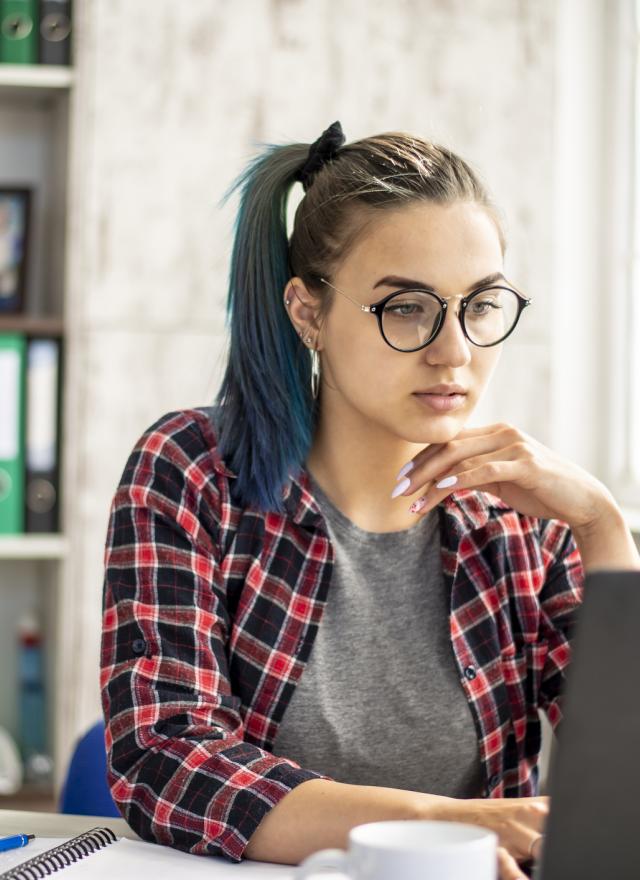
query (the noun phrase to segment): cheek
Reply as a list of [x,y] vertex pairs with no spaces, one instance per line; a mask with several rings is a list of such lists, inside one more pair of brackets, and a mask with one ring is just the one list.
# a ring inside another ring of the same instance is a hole
[[348,328],[341,328],[338,333],[333,332],[329,342],[325,347],[328,369],[337,387],[345,392],[349,392],[349,396],[379,398],[391,393],[396,395],[404,380],[406,387],[411,387],[411,377],[407,375],[407,366],[402,359],[402,355],[386,345],[380,336],[376,322],[371,320],[372,327],[366,328],[360,327],[360,333],[349,332]]
[[483,387],[488,382],[496,367],[500,357],[502,345],[486,349],[478,349],[474,351],[471,366],[472,373],[474,384],[479,387]]

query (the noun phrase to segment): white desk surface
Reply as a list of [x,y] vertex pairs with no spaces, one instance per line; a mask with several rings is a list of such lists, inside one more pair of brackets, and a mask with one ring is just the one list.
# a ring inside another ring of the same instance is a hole
[[[118,874],[124,878],[138,877],[146,871],[157,880],[174,880],[179,877],[208,880],[213,877],[223,879],[237,878],[239,873],[248,880],[294,880],[296,870],[293,866],[264,863],[247,859],[235,864],[221,857],[204,858],[143,842],[127,845],[127,841],[120,841],[121,846],[107,847],[93,857],[91,875],[94,880],[113,880],[113,876]],[[131,830],[124,820],[105,817],[82,816],[0,809],[0,837],[18,833],[32,833],[41,838],[69,838],[95,827],[109,827],[117,836],[140,842],[139,837]],[[85,863],[70,866],[71,871]],[[345,877],[332,873],[327,879],[331,876]]]
[[110,817],[82,816],[51,813],[8,810],[0,809],[0,836],[9,836],[13,834],[34,834],[39,837],[60,838],[67,838],[72,837],[98,826],[111,828],[118,837],[124,837],[134,840],[140,840],[139,836],[128,826],[124,819],[117,819]]

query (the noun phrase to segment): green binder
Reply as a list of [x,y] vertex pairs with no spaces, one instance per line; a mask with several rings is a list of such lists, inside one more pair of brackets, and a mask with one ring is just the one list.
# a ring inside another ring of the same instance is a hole
[[39,42],[38,25],[38,0],[0,0],[0,62],[15,64],[36,64],[38,60],[38,46]]
[[25,475],[24,460],[25,438],[25,390],[26,336],[18,333],[0,333],[0,534],[20,534],[24,532],[24,491]]

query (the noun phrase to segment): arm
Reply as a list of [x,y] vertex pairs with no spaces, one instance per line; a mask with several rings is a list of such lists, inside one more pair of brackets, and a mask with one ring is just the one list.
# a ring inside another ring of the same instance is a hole
[[540,611],[540,638],[547,642],[548,649],[543,668],[540,674],[539,701],[555,732],[562,719],[561,703],[566,672],[571,656],[570,642],[577,614],[583,595],[585,572],[581,556],[572,531],[566,523],[553,519],[541,519],[540,547],[546,573],[545,579],[539,595]]
[[101,684],[108,756],[108,778],[114,800],[132,828],[143,838],[195,853],[222,855],[239,862],[247,842],[266,814],[300,783],[324,777],[245,741],[240,701],[232,692],[227,661],[228,634],[231,626],[217,560],[217,530],[220,519],[220,497],[209,451],[192,419],[181,413],[163,425],[155,424],[140,440],[129,458],[111,507],[106,549],[101,660]]
[[603,500],[599,515],[590,526],[571,530],[568,525],[557,520],[541,520],[541,549],[547,568],[546,579],[540,594],[541,616],[541,636],[547,639],[549,648],[542,676],[540,691],[540,701],[555,731],[562,720],[561,698],[565,677],[565,671],[570,661],[570,640],[577,610],[581,602],[585,572],[600,568],[640,570],[640,556],[624,518],[614,500]]
[[455,800],[447,797],[384,787],[345,784],[330,780],[318,779],[305,782],[285,797],[264,819],[246,847],[245,855],[252,859],[290,864],[296,864],[314,852],[326,848],[347,848],[348,832],[354,826],[368,822],[395,819],[451,819]]

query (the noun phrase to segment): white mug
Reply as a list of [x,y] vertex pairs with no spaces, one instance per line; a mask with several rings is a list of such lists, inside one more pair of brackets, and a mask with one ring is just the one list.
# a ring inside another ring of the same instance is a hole
[[296,869],[296,880],[312,877],[323,869],[343,873],[351,880],[466,880],[496,880],[498,868],[497,857],[498,838],[494,832],[479,826],[457,822],[424,820],[394,820],[368,823],[356,826],[349,831],[348,850],[328,849],[316,852],[303,861]]

